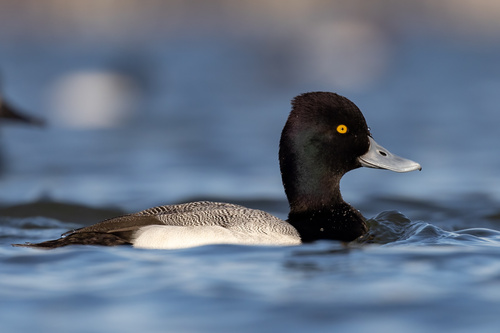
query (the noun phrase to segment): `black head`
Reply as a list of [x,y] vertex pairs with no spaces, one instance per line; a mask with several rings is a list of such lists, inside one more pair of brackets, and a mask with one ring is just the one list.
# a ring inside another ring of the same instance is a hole
[[342,202],[339,189],[340,178],[347,172],[361,166],[357,158],[369,150],[369,130],[363,115],[356,105],[346,98],[334,93],[326,92],[312,92],[300,95],[292,100],[292,109],[282,133],[280,144],[280,164],[285,191],[289,200],[292,212],[315,208]]
[[327,92],[313,92],[297,96],[292,102],[292,110],[282,133],[280,144],[280,165],[284,187],[290,206],[288,222],[296,228],[304,242],[320,239],[351,241],[360,236],[367,230],[363,216],[355,209],[344,201],[340,193],[340,179],[347,172],[360,166],[404,172],[422,169],[420,164],[393,154],[375,142],[371,136],[363,115],[353,102],[342,96]]

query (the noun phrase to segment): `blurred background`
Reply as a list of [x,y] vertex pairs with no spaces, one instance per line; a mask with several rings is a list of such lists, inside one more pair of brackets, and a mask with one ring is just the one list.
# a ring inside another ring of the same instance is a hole
[[357,170],[347,175],[341,184],[346,199],[369,211],[362,203],[375,195],[444,200],[472,194],[495,200],[500,198],[499,110],[500,100],[500,2],[495,0],[332,1],[318,0],[187,1],[131,0],[0,0],[0,79],[3,98],[21,111],[45,119],[47,125],[41,128],[3,123],[1,127],[2,173],[0,180],[0,203],[7,205],[49,200],[103,207],[115,207],[128,211],[197,198],[249,199],[285,201],[277,160],[279,134],[290,110],[290,100],[299,93],[318,90],[336,92],[352,99],[362,110],[376,140],[396,154],[421,162],[424,171],[403,175],[373,170]]

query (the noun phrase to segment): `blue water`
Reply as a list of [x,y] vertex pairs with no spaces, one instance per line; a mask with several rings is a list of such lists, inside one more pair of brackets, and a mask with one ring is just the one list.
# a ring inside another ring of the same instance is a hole
[[[407,332],[495,332],[500,324],[500,157],[498,153],[500,88],[499,48],[493,44],[466,44],[431,38],[414,37],[393,44],[390,66],[382,77],[359,90],[316,81],[293,72],[295,62],[276,64],[272,50],[261,50],[253,43],[231,39],[172,41],[166,45],[145,41],[140,53],[118,47],[82,48],[75,43],[56,48],[35,44],[9,44],[0,52],[6,97],[13,103],[50,121],[46,128],[2,126],[3,174],[0,183],[0,317],[2,332],[113,332],[330,332],[334,331]],[[286,218],[287,206],[281,185],[277,159],[279,134],[289,111],[289,100],[297,93],[314,90],[332,90],[347,96],[361,108],[376,140],[396,154],[421,162],[424,171],[405,174],[366,169],[350,172],[342,181],[343,196],[370,219],[370,233],[360,242],[348,245],[326,241],[295,247],[256,247],[221,245],[171,251],[140,250],[127,247],[70,247],[47,251],[10,247],[11,243],[55,239],[64,231],[113,216],[157,205],[197,199],[212,199],[241,203]],[[56,120],[46,99],[55,80],[68,71],[109,67],[136,81],[134,112],[118,127],[78,129],[49,124]]]

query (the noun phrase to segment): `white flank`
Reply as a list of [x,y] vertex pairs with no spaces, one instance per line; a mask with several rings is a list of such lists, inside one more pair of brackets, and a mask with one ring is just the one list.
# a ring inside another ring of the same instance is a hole
[[261,233],[232,231],[220,226],[173,226],[151,225],[139,229],[135,235],[133,241],[133,246],[137,248],[158,249],[176,249],[193,247],[212,244],[230,244],[253,245],[265,245],[286,246],[297,245],[301,244],[300,238],[292,235],[286,235],[279,233],[265,234]]

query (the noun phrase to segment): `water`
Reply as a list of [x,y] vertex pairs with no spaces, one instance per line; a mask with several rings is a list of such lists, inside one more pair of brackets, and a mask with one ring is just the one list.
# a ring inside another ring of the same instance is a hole
[[[120,62],[117,72],[134,81],[134,110],[118,127],[72,129],[63,125],[37,129],[15,126],[2,128],[4,169],[0,184],[0,299],[1,332],[94,332],[111,331],[132,332],[280,332],[384,331],[391,332],[494,332],[498,329],[500,306],[500,176],[498,90],[500,83],[497,45],[462,44],[430,38],[412,38],[393,44],[391,65],[383,77],[363,90],[342,88],[293,73],[294,58],[277,66],[269,58],[278,50],[257,49],[255,44],[228,39],[172,41],[166,47],[145,40],[140,57],[111,46],[88,50],[71,44],[59,49],[29,44],[7,46],[0,59],[5,66],[5,93],[14,102],[57,123],[50,101],[58,79],[74,70],[105,68]],[[221,245],[170,251],[140,250],[127,247],[70,247],[47,251],[10,247],[12,243],[53,239],[67,230],[124,213],[157,205],[199,199],[223,200],[263,209],[284,218],[287,210],[277,163],[277,141],[289,109],[289,100],[299,92],[318,90],[334,90],[351,98],[362,109],[377,141],[395,153],[422,163],[423,171],[402,175],[384,171],[363,169],[350,172],[342,181],[343,196],[369,218],[370,232],[362,241],[348,245],[324,241],[297,247],[256,247]]]
[[[334,329],[365,331],[379,330],[419,332],[440,330],[444,327],[457,332],[478,331],[493,331],[491,324],[497,322],[500,273],[500,232],[490,229],[479,228],[450,232],[425,222],[413,222],[397,211],[386,211],[371,220],[371,231],[379,236],[364,244],[343,245],[336,242],[321,242],[295,247],[257,247],[220,245],[173,251],[139,250],[128,247],[70,247],[47,251],[2,247],[1,252],[2,269],[1,314],[4,330],[15,332],[30,330],[35,325],[48,331],[95,332],[117,327],[126,332],[141,330],[150,332],[173,331],[235,331],[252,332],[258,329],[268,333],[279,330],[328,332]],[[2,230],[17,229],[18,235],[28,239],[48,237],[71,226],[48,219],[6,219]]]

